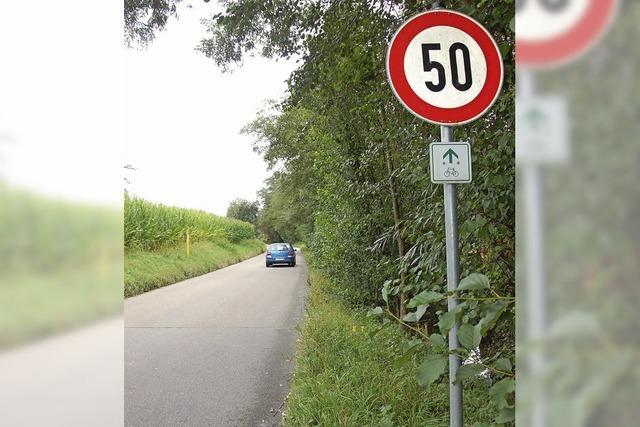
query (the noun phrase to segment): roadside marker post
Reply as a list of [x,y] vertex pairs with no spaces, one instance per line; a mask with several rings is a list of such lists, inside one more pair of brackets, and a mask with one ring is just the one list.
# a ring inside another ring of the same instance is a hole
[[[469,123],[479,118],[489,110],[499,95],[502,86],[504,72],[501,54],[495,41],[483,26],[471,18],[458,12],[437,8],[439,1],[434,9],[414,16],[402,24],[390,41],[386,61],[388,81],[395,95],[405,108],[417,117],[430,123],[440,125],[441,131],[441,142],[430,144],[431,182],[443,184],[447,275],[447,289],[452,292],[457,288],[460,278],[457,214],[457,183],[470,183],[472,179],[470,145],[466,142],[455,142],[453,135],[453,126]],[[462,385],[454,382],[462,360],[452,352],[459,347],[457,334],[459,322],[449,331],[450,427],[463,427]],[[454,310],[459,302],[452,295],[448,300],[448,311]]]

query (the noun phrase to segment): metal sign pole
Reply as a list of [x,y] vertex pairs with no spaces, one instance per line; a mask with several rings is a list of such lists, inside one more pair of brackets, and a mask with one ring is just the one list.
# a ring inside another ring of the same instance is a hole
[[[545,362],[544,357],[544,348],[540,343],[545,334],[546,312],[546,277],[544,257],[544,230],[542,172],[539,164],[525,164],[522,168],[522,188],[524,196],[526,259],[526,270],[527,278],[526,285],[528,324],[528,334],[527,341],[535,344],[536,348],[532,349],[529,354],[529,375],[534,378],[538,377],[543,370]],[[546,427],[546,402],[543,393],[536,393],[533,399],[531,411],[531,427]],[[519,99],[526,99],[535,95],[535,77],[532,71],[519,71],[517,78],[517,88]]]
[[[447,286],[449,292],[457,288],[459,281],[459,259],[457,213],[457,189],[456,184],[446,183],[443,186],[444,192],[445,230],[447,274]],[[450,427],[463,427],[462,389],[462,384],[454,383],[460,363],[460,359],[457,355],[449,354],[449,363],[450,401]],[[458,340],[457,333],[459,324],[457,321],[449,333],[449,350],[458,349]],[[441,142],[453,142],[453,129],[449,126],[441,126]],[[458,304],[457,299],[451,295],[448,299],[448,310],[452,311]]]

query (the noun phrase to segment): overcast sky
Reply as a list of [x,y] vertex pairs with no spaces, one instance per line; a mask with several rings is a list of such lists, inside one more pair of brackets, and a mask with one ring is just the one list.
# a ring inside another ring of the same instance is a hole
[[[122,204],[122,176],[124,163],[131,163],[137,170],[129,174],[129,190],[142,197],[170,205],[201,209],[223,215],[230,200],[237,197],[253,199],[267,174],[264,162],[251,149],[252,139],[239,134],[240,129],[252,120],[268,99],[283,98],[286,89],[285,80],[296,65],[292,62],[250,58],[232,74],[222,74],[212,62],[193,49],[206,33],[199,20],[212,14],[215,2],[192,1],[193,8],[187,8],[188,0],[180,5],[180,20],[173,19],[147,50],[124,49],[122,38],[122,2],[99,2],[89,6],[84,0],[34,0],[29,2],[8,2],[0,15],[0,54],[3,63],[12,65],[0,68],[0,181],[56,197],[118,206]],[[81,9],[82,20],[76,15]]]
[[0,179],[13,186],[59,198],[118,206],[122,205],[123,121],[123,92],[122,6],[116,2],[88,3],[82,0],[4,1],[0,21],[0,93]]
[[212,61],[193,49],[205,33],[199,19],[209,15],[214,6],[200,2],[193,2],[193,8],[181,7],[179,20],[171,21],[166,31],[160,34],[147,50],[128,50],[125,55],[125,98],[126,102],[125,143],[125,161],[137,169],[129,174],[129,191],[144,198],[170,205],[200,209],[223,215],[230,201],[237,197],[253,199],[268,174],[264,162],[251,150],[252,138],[240,134],[240,129],[252,120],[268,99],[282,99],[286,90],[285,81],[295,66],[294,61],[277,61],[260,58],[248,58],[243,65],[232,73],[223,74]]

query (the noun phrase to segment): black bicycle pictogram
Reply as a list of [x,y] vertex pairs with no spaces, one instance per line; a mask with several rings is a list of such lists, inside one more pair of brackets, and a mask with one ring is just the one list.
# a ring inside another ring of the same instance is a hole
[[444,176],[448,178],[449,177],[457,177],[459,176],[459,172],[454,168],[452,167],[450,167],[446,169],[444,173]]

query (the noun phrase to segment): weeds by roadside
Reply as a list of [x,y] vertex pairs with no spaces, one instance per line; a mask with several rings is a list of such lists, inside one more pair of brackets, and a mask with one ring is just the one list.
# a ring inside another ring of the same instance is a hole
[[[410,339],[396,324],[384,324],[374,318],[367,316],[364,310],[349,309],[337,298],[327,291],[332,286],[324,276],[312,267],[310,271],[311,289],[307,308],[308,314],[301,328],[292,388],[286,407],[284,421],[285,426],[331,425],[331,426],[448,426],[448,384],[438,383],[425,390],[416,383],[416,368],[424,358],[426,350],[421,350],[403,365],[401,358],[405,346],[409,345]],[[492,418],[486,395],[488,387],[481,379],[466,388],[465,401],[465,421],[471,426],[474,422]]]

